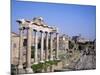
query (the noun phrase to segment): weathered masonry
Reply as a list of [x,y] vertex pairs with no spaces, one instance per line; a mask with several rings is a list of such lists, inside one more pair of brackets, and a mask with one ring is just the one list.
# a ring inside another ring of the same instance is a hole
[[[59,44],[59,37],[58,28],[54,27],[51,27],[44,23],[43,19],[42,17],[38,17],[36,18],[35,18],[31,21],[23,19],[17,20],[17,23],[18,21],[20,27],[19,28],[19,38],[20,36],[19,41],[19,60],[18,67],[19,73],[22,72],[23,68],[23,60],[22,62],[23,56],[23,33],[26,32],[27,32],[27,40],[26,55],[26,72],[29,73],[33,73],[32,69],[31,68],[31,52],[32,40],[32,36],[33,36],[32,32],[34,32],[35,42],[34,40],[35,46],[34,61],[33,65],[34,64],[38,64],[39,62],[43,63],[44,61],[53,60],[59,60],[58,56]],[[53,38],[51,37],[56,36],[56,49],[55,58],[53,58],[53,52],[52,54],[53,50]],[[37,44],[38,38],[38,33],[42,34],[41,35],[41,40],[40,38],[41,42],[41,49],[38,51],[38,42]],[[44,49],[44,36],[47,36],[45,37],[46,41],[46,47],[45,60],[43,59],[44,51],[43,53]],[[38,59],[38,52],[39,52],[40,52],[40,61],[38,61],[39,57]],[[50,52],[49,51],[48,48],[48,43],[50,43]],[[50,55],[50,58],[48,58],[48,55]],[[48,38],[50,38],[50,42],[49,40]],[[50,53],[51,54],[47,54],[49,53]]]

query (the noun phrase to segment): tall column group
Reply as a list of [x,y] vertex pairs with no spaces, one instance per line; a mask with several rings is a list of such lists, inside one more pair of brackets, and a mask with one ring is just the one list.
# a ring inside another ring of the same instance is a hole
[[[32,40],[32,34],[33,30],[35,32],[34,39],[35,37],[34,44],[35,42],[34,48],[35,46],[34,55],[34,63],[32,64],[38,64],[38,62],[44,63],[44,61],[54,60],[53,55],[53,33],[56,33],[52,31],[47,31],[49,30],[46,31],[42,30],[44,31],[37,29],[39,28],[35,29],[32,27],[27,26],[23,26],[22,22],[21,21],[17,21],[21,24],[22,24],[19,30],[20,31],[19,34],[19,60],[18,69],[21,70],[23,69],[23,60],[22,62],[23,58],[23,39],[24,41],[23,35],[23,31],[25,31],[26,29],[27,33],[27,39],[26,54],[26,73],[33,73],[33,70],[31,68],[32,63],[31,62],[31,54]],[[59,50],[58,52],[59,48],[59,36],[57,32],[56,34],[56,47],[55,51],[56,55],[55,53],[56,56],[55,57],[58,61],[59,57],[58,59],[58,54]],[[38,48],[38,32],[42,33],[41,34],[41,38],[40,36],[41,44],[40,55],[40,59],[39,61],[38,54],[39,54],[38,51],[39,53]],[[46,37],[47,38],[44,38],[44,33]],[[49,48],[49,43],[50,45],[50,51]],[[45,52],[44,49],[44,45],[45,47]],[[44,53],[45,55],[45,60],[44,57]],[[44,42],[45,39],[45,43]],[[50,59],[49,57],[50,55]],[[21,73],[20,71],[19,73]]]
[[23,37],[23,33],[26,28],[27,32],[27,46],[26,49],[27,47],[26,52],[26,73],[33,73],[32,69],[31,68],[31,43],[32,39],[31,41],[32,37],[31,34],[32,36],[32,29],[29,27],[23,28],[25,27],[20,27],[19,30],[19,60],[18,69],[18,73],[25,73],[25,71],[23,69],[23,39],[24,41]]
[[[38,48],[38,41],[37,43],[38,39],[38,34],[36,33],[40,32],[41,33],[40,36],[41,34],[40,41],[41,39],[40,45],[41,43],[40,54],[40,61],[39,62],[43,63],[44,61],[44,53],[45,55],[45,61],[54,60],[53,57],[53,32],[46,32],[34,30],[35,34],[34,36],[35,38],[34,43],[35,41],[35,46],[34,44],[35,48],[34,54],[35,52],[34,57],[34,64],[38,64],[38,58],[39,60],[38,55],[39,54],[38,51],[39,53]],[[59,35],[60,34],[56,33],[56,43],[55,56],[56,60],[60,59],[58,57],[59,43]],[[50,45],[50,52],[49,49],[49,43]],[[44,44],[44,40],[45,38],[45,43],[46,44]],[[44,45],[45,45],[45,51],[44,50]],[[44,38],[44,33],[46,37]],[[50,34],[50,38],[49,37]],[[50,39],[50,41],[48,40]],[[50,55],[50,59],[49,57]]]

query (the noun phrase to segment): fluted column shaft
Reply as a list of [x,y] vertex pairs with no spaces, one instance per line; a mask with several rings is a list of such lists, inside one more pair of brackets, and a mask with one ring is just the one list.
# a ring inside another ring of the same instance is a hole
[[22,61],[23,57],[22,59],[23,55],[23,28],[19,28],[19,36],[20,34],[19,41],[19,63],[18,67],[19,69],[23,69],[23,65]]
[[41,44],[40,57],[40,62],[44,62],[43,59],[43,55],[44,51],[43,53],[44,47],[44,38],[43,31],[39,31],[41,32]]
[[31,43],[32,39],[31,41],[32,37],[32,30],[29,26],[27,29],[27,49],[26,62],[26,69],[27,73],[32,73],[31,64]]
[[53,60],[53,52],[52,54],[53,50],[53,41],[52,34],[54,33],[50,33],[50,60]]
[[60,59],[58,57],[59,45],[59,33],[56,33],[56,59]]
[[33,30],[35,31],[35,41],[34,39],[35,43],[35,51],[34,54],[35,52],[34,56],[35,54],[34,60],[34,64],[37,64],[38,62],[38,39],[37,30]]
[[48,60],[48,32],[46,32],[46,49],[45,58],[47,62]]

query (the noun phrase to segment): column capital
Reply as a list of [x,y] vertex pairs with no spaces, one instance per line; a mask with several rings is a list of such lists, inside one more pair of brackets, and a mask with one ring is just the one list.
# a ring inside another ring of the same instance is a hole
[[39,30],[33,29],[33,31],[37,32]]
[[45,31],[45,33],[50,33],[46,31]]
[[29,27],[25,27],[26,30],[27,28],[27,30],[31,28]]
[[40,30],[41,33],[44,33],[44,31]]
[[57,31],[56,34],[59,34]]
[[20,27],[19,30],[23,30],[23,27]]
[[50,32],[50,34],[53,34],[53,32]]
[[23,30],[28,29],[27,27],[19,27],[19,30]]

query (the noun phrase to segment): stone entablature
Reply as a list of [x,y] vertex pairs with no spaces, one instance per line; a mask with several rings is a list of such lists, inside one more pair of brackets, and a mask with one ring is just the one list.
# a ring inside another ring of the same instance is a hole
[[16,21],[20,24],[20,27],[24,27],[25,28],[30,27],[35,30],[40,31],[51,33],[52,32],[56,32],[57,30],[57,28],[56,27],[52,27],[47,25],[43,22],[43,18],[41,17],[37,17],[39,18],[35,18],[31,21],[23,19],[20,19]]

